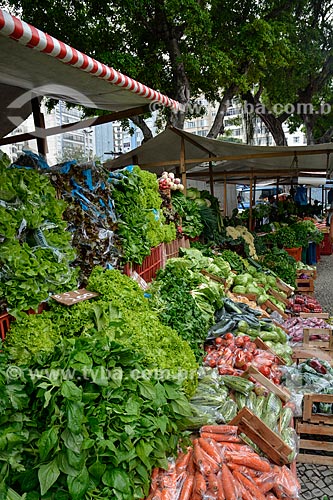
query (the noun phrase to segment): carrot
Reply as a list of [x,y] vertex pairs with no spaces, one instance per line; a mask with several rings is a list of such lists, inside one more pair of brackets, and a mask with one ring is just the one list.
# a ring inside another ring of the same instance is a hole
[[199,493],[195,493],[191,496],[191,500],[202,500],[202,495],[198,494]]
[[188,453],[183,453],[180,455],[178,457],[176,461],[176,468],[177,472],[180,472],[186,470],[190,460],[192,453],[192,449],[191,449],[186,452]]
[[242,500],[255,500],[250,492],[246,489],[244,485],[236,479],[235,480],[240,492]]
[[219,471],[217,475],[218,487],[217,496],[217,500],[225,500],[225,496],[223,488],[222,479],[222,471]]
[[223,434],[215,433],[217,434],[211,433],[201,432],[201,437],[204,438],[209,438],[213,439],[218,442],[226,442],[241,443],[241,441],[239,437],[235,435],[231,434]]
[[259,473],[260,474],[262,473],[260,472],[238,464],[233,463],[229,462],[231,463],[228,463],[228,467],[233,471],[235,471],[235,470],[239,472],[249,476],[253,478],[257,478]]
[[209,489],[216,493],[218,490],[219,489],[217,477],[216,475],[212,473],[207,478],[208,483],[209,487]]
[[254,481],[249,479],[249,478],[244,476],[244,475],[237,471],[234,471],[234,476],[250,493],[255,500],[266,500],[264,495],[259,489],[256,485]]
[[152,472],[151,479],[150,494],[152,494],[157,490],[159,477],[160,469],[157,467],[155,467]]
[[263,473],[259,478],[255,478],[255,481],[258,487],[263,494],[267,493],[273,488],[277,481],[277,477],[275,473],[269,472],[267,473]]
[[152,493],[150,493],[148,497],[147,496],[146,500],[162,500],[162,491],[160,490],[156,490],[156,492]]
[[198,443],[197,439],[193,441],[194,447],[193,456],[193,460],[196,465],[202,473],[206,476],[208,476],[212,471],[211,463],[207,462],[204,452]]
[[190,500],[192,494],[194,481],[194,477],[193,475],[191,476],[187,476],[183,484],[180,495],[179,494],[178,500]]
[[265,472],[269,472],[271,469],[269,462],[261,458],[254,454],[255,453],[243,456],[229,453],[225,455],[227,460],[237,464],[246,466],[259,471]]
[[226,500],[238,500],[239,498],[236,485],[235,480],[230,470],[225,463],[222,466],[222,484],[225,497]]
[[272,493],[268,493],[266,496],[266,500],[278,500],[276,496]]
[[219,445],[222,446],[228,450],[226,451],[234,451],[240,453],[254,453],[254,451],[247,445],[239,443],[231,442],[219,442]]
[[238,428],[237,426],[225,425],[206,425],[201,428],[201,432],[207,433],[220,434],[230,434],[237,435]]
[[186,471],[187,475],[194,475],[195,471],[195,465],[193,459],[193,450],[192,448],[191,453],[190,459]]
[[216,463],[220,465],[222,463],[222,459],[217,447],[215,445],[214,441],[211,439],[198,438],[198,442],[200,446]]
[[204,500],[217,500],[217,492],[215,492],[209,489],[206,493],[204,498],[206,499]]
[[210,465],[211,469],[211,471],[215,473],[216,474],[220,469],[220,465],[215,462],[202,448],[202,455],[206,462],[206,463]]
[[193,488],[195,493],[200,494],[201,496],[205,493],[207,488],[205,479],[199,470],[195,473],[194,480],[194,486]]

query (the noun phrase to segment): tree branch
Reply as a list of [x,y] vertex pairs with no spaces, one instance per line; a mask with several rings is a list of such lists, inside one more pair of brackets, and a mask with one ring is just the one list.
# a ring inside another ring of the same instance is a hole
[[133,116],[132,118],[131,116],[131,121],[138,127],[139,127],[143,134],[143,143],[153,138],[153,136],[152,132],[144,120],[142,116]]

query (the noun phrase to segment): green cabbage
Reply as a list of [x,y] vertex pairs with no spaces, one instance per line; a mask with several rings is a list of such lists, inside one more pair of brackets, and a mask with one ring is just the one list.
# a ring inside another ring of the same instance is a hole
[[245,286],[240,285],[236,285],[233,289],[233,293],[240,294],[244,294],[246,293],[246,289]]

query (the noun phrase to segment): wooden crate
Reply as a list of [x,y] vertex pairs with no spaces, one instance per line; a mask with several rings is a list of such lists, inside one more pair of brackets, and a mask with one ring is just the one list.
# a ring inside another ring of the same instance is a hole
[[317,358],[328,362],[333,365],[333,353],[319,348],[311,347],[307,347],[301,346],[293,348],[293,353],[292,358],[295,363],[298,364],[311,358]]
[[257,348],[269,352],[275,356],[278,362],[278,364],[283,365],[287,364],[286,363],[283,358],[282,358],[279,356],[270,348],[268,346],[265,342],[258,337],[254,340],[255,345],[256,343]]
[[333,466],[333,414],[328,414],[313,413],[313,404],[321,402],[333,404],[333,394],[305,394],[304,399],[303,414],[302,419],[298,419],[296,426],[296,430],[300,437],[300,452],[297,458],[298,463],[303,463]]
[[329,313],[307,313],[301,312],[300,315],[301,318],[316,318],[325,319],[329,319],[330,315]]
[[268,291],[268,293],[287,306],[289,305],[289,300],[283,297],[280,293],[275,290],[271,288]]
[[288,315],[284,312],[282,311],[274,304],[269,300],[266,300],[260,307],[266,311],[269,309],[269,310],[278,312],[281,316],[284,319],[288,319]]
[[314,291],[314,282],[313,278],[303,279],[297,278],[296,280],[297,288],[296,292],[310,295],[313,295]]
[[317,270],[315,269],[310,270],[308,269],[301,269],[296,271],[298,277],[303,274],[305,274],[309,276],[310,277],[315,280],[317,277]]
[[[315,347],[324,349],[328,351],[333,351],[333,337],[331,328],[303,328],[303,346],[306,348],[311,347]],[[310,340],[311,335],[329,335],[329,341],[316,339],[314,340]]]
[[291,397],[290,393],[286,389],[282,389],[276,385],[259,371],[258,369],[253,366],[249,366],[245,372],[240,376],[244,378],[249,378],[251,377],[270,391],[280,398],[285,403],[289,401]]
[[207,270],[201,270],[201,274],[202,274],[212,280],[224,285],[226,283],[226,279],[224,278],[222,278],[211,273],[206,271]]
[[293,451],[282,439],[279,435],[274,432],[260,419],[247,408],[245,406],[229,424],[238,426],[238,432],[243,433],[256,444],[267,457],[273,462],[278,465],[285,465],[291,462],[289,458]]
[[277,285],[279,289],[287,294],[287,297],[289,297],[293,294],[294,290],[291,286],[287,284],[279,278],[277,278]]

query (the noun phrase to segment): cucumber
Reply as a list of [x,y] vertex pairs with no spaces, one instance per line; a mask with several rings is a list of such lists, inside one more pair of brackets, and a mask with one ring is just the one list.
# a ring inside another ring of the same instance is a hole
[[286,429],[290,426],[291,420],[293,416],[293,412],[290,407],[286,407],[282,409],[282,410],[280,418],[280,432],[283,433],[285,429]]
[[234,396],[236,404],[237,404],[238,410],[240,410],[246,406],[246,403],[247,399],[245,395],[239,392],[235,392]]
[[221,377],[225,385],[231,389],[240,392],[245,395],[248,396],[253,389],[254,385],[251,381],[244,379],[240,377],[229,375],[225,375]]

